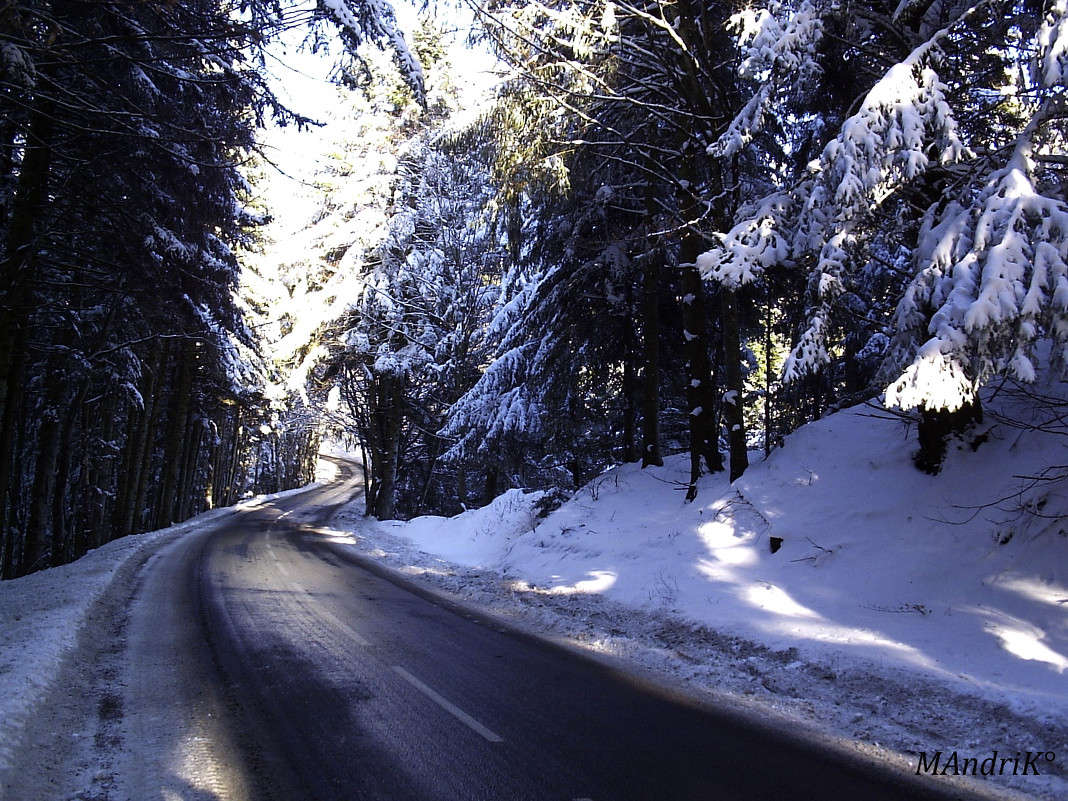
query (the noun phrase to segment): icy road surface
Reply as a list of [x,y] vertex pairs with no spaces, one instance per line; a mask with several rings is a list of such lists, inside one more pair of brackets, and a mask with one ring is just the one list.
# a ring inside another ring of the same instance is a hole
[[151,801],[241,799],[510,799],[642,799],[909,799],[949,797],[856,756],[810,745],[658,688],[609,664],[537,640],[419,589],[331,542],[321,527],[354,490],[351,470],[345,466],[346,480],[263,504],[177,538],[139,564],[128,565],[92,611],[76,650],[11,756],[13,769],[4,772],[4,798]]

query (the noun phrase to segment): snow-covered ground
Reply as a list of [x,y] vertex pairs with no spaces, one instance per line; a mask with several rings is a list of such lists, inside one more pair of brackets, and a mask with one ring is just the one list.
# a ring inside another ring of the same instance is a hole
[[730,486],[722,475],[704,478],[696,502],[685,502],[689,457],[674,457],[661,468],[620,467],[603,474],[546,518],[538,515],[539,494],[507,493],[489,506],[449,519],[424,517],[405,523],[366,521],[358,504],[335,517],[335,527],[351,529],[353,548],[521,623],[638,664],[702,694],[848,740],[916,770],[920,752],[965,758],[1016,758],[1022,773],[1026,753],[1045,752],[1022,777],[1006,762],[1003,775],[978,779],[978,784],[1050,799],[1068,799],[1068,481],[1029,481],[1050,465],[1068,465],[1067,432],[1035,432],[1031,407],[1005,391],[993,400],[981,443],[953,443],[941,474],[929,477],[912,466],[916,429],[881,408],[864,405],[834,414],[791,435],[785,445]]
[[[170,541],[200,527],[215,523],[226,516],[290,493],[258,496],[229,508],[216,509],[160,531],[121,538],[91,552],[73,564],[42,571],[16,580],[0,582],[0,773],[10,767],[13,753],[25,724],[58,675],[64,658],[73,648],[92,608],[124,567],[133,566]],[[324,463],[318,479],[329,479],[331,465]],[[4,790],[0,785],[0,800]]]
[[[509,492],[487,507],[449,519],[425,517],[401,524],[370,521],[358,502],[337,514],[327,535],[410,576],[525,627],[607,655],[710,699],[785,726],[816,731],[915,771],[920,752],[964,759],[1010,758],[1003,775],[968,780],[999,795],[1068,799],[1068,487],[1064,481],[1029,481],[1050,465],[1067,465],[1068,437],[1017,425],[1030,408],[1005,395],[993,404],[1004,416],[988,418],[988,435],[978,447],[953,446],[942,474],[926,477],[910,464],[916,430],[886,412],[865,405],[830,416],[791,435],[785,445],[731,486],[719,475],[704,478],[696,502],[684,502],[688,461],[675,456],[661,469],[626,466],[606,472],[548,516],[539,514],[540,493]],[[0,769],[7,766],[22,725],[48,687],[93,603],[117,573],[183,533],[229,512],[221,509],[162,532],[118,540],[73,564],[0,585]],[[1028,752],[1056,755],[1031,761],[1041,775],[1022,775]],[[936,781],[960,783],[950,771]]]

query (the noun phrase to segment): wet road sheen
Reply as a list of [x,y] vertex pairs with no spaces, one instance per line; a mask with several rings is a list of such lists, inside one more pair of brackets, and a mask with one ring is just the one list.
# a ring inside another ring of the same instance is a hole
[[531,800],[655,801],[735,799],[934,799],[854,761],[794,743],[777,732],[751,727],[595,662],[473,616],[367,564],[337,543],[328,526],[329,511],[352,495],[352,485],[341,484],[273,502],[235,518],[184,554],[191,596],[181,612],[201,634],[210,666],[199,681],[219,683],[209,715],[226,719],[215,753],[224,755],[229,776],[212,795],[264,799]]

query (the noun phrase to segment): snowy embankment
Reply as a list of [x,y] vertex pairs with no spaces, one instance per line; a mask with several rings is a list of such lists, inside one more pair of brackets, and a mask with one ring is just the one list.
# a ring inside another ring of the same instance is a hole
[[[291,493],[257,496],[232,507],[213,510],[166,529],[119,539],[93,551],[72,564],[38,572],[16,580],[0,582],[0,771],[9,767],[21,730],[58,675],[64,658],[76,644],[80,630],[94,606],[124,567],[135,566],[164,544],[191,531],[216,522],[229,515]],[[324,462],[317,477],[320,481],[332,479],[337,468]]]
[[46,693],[57,674],[65,653],[76,644],[78,633],[89,610],[108,586],[117,571],[125,564],[166,535],[169,529],[151,534],[123,538],[94,551],[73,564],[47,570],[19,579],[0,583],[0,770],[9,767],[18,736],[34,706]]
[[[986,790],[1017,797],[1068,799],[1068,488],[1065,481],[1028,481],[1050,465],[1067,465],[1068,438],[1014,425],[1031,406],[1006,399],[978,449],[952,448],[942,474],[929,478],[911,466],[916,431],[884,412],[865,406],[838,413],[798,431],[769,460],[755,464],[733,487],[720,475],[704,478],[696,502],[684,502],[687,459],[674,457],[662,468],[623,467],[607,472],[546,517],[538,517],[539,494],[507,493],[488,507],[449,519],[425,517],[403,524],[368,521],[359,503],[337,514],[327,535],[410,575],[528,628],[628,662],[721,703],[791,728],[823,732],[851,747],[917,769],[919,753],[978,760],[1022,756],[1003,775],[972,780]],[[165,531],[118,540],[71,565],[0,584],[0,769],[8,764],[20,727],[49,686],[83,621],[111,580],[181,533],[216,521],[230,510],[218,510]],[[1033,763],[1041,775],[1020,776],[1028,753],[1054,753],[1057,759]],[[958,782],[949,772],[931,781]]]
[[[487,507],[449,519],[426,517],[404,523],[368,523],[357,505],[340,513],[333,525],[352,528],[354,548],[522,624],[622,658],[727,704],[773,716],[785,724],[822,732],[916,770],[920,753],[958,759],[1016,758],[1002,765],[1003,775],[971,780],[988,790],[1057,800],[1068,795],[1068,481],[1032,481],[1045,467],[1068,464],[1068,438],[1016,425],[1029,407],[1004,396],[992,404],[1007,417],[989,418],[980,444],[952,443],[944,470],[932,478],[912,466],[916,429],[875,406],[858,406],[805,427],[732,486],[721,475],[704,478],[696,502],[684,502],[689,458],[673,458],[662,468],[619,467],[597,478],[560,508],[539,520],[538,495],[511,491]],[[1021,775],[1028,751],[1034,756],[1027,776]],[[936,781],[954,782],[952,767]]]

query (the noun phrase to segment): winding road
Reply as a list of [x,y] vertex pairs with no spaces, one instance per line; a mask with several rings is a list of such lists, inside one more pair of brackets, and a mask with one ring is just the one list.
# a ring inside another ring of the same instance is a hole
[[40,723],[19,756],[24,768],[11,801],[57,798],[99,801],[327,801],[377,800],[611,801],[864,799],[952,798],[880,768],[713,710],[607,665],[510,629],[409,583],[338,544],[328,525],[331,514],[357,491],[352,466],[342,463],[343,480],[261,505],[175,539],[142,562],[94,612],[96,633],[82,641],[82,657],[68,668],[65,693],[53,694],[50,717]]

